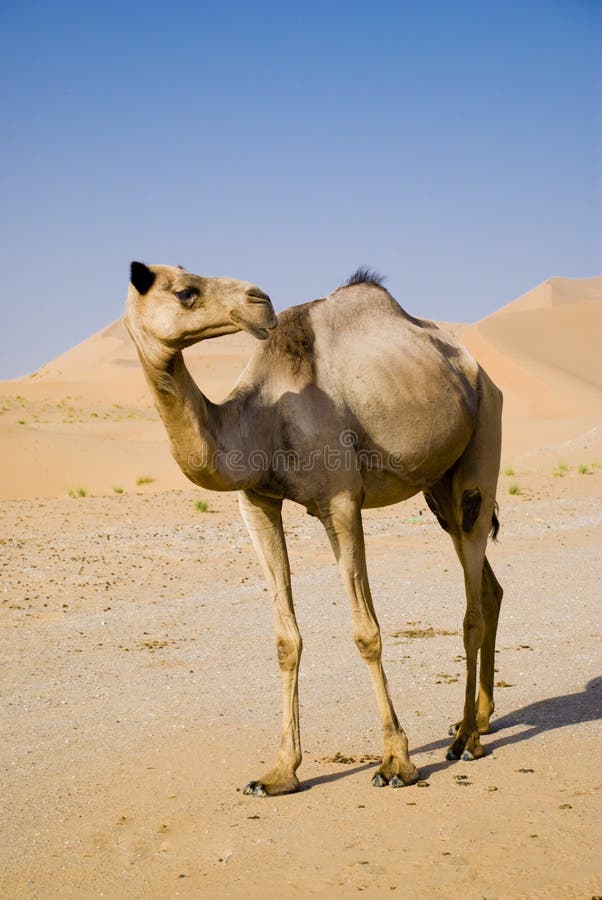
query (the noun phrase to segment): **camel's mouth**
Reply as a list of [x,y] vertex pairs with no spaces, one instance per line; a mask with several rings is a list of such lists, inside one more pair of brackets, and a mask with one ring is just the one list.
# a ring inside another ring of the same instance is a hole
[[260,307],[262,315],[261,316],[262,321],[258,322],[252,320],[251,316],[243,315],[238,311],[233,310],[230,314],[231,320],[240,328],[249,333],[257,339],[263,341],[267,340],[271,331],[277,326],[277,318],[269,302],[253,303],[253,313],[260,311],[256,307]]
[[263,341],[268,339],[270,333],[273,328],[269,328],[261,327],[251,323],[241,321],[240,324],[243,329],[258,339]]

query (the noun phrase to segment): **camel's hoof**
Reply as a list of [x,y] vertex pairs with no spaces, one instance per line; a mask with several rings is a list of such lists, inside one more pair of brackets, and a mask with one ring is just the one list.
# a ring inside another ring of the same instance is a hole
[[251,781],[245,786],[243,790],[243,794],[247,795],[251,795],[255,797],[264,797],[268,796],[267,792],[264,785],[260,782],[255,782]]
[[420,776],[418,770],[414,767],[409,777],[405,780],[400,774],[393,774],[390,779],[379,771],[372,777],[372,786],[377,787],[386,787],[388,784],[392,789],[397,789],[405,787],[418,781]]
[[265,777],[265,781],[251,781],[243,789],[243,794],[261,798],[269,796],[277,796],[295,793],[301,789],[300,784],[296,776],[285,778],[273,778],[269,772]]
[[448,750],[445,758],[449,761],[454,761],[460,759],[467,761],[473,761],[481,758],[486,754],[480,742],[478,732],[474,732],[467,738],[459,734]]
[[376,773],[373,777],[371,782],[373,787],[377,787],[379,788],[387,786],[389,782],[382,774]]

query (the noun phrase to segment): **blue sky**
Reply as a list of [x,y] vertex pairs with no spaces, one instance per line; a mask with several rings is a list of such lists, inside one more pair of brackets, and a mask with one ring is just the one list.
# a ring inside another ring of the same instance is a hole
[[597,0],[506,0],[502,3],[464,2],[227,2],[33,2],[0,4],[0,97],[2,130],[0,179],[3,343],[0,378],[28,373],[117,317],[123,309],[130,258],[182,265],[199,274],[235,276],[254,281],[271,295],[277,309],[329,293],[361,263],[385,273],[390,291],[413,314],[456,321],[475,321],[552,275],[587,276],[602,273],[600,208],[602,3]]

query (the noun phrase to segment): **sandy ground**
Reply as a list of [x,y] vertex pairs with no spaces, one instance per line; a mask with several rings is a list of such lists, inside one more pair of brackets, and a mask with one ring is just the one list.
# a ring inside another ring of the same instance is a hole
[[[498,641],[497,711],[484,760],[446,763],[447,727],[459,717],[463,696],[463,582],[453,548],[420,499],[365,515],[369,572],[384,636],[384,658],[393,696],[424,784],[395,791],[369,785],[380,744],[378,716],[367,673],[352,641],[349,611],[321,525],[289,503],[285,511],[299,621],[305,644],[300,683],[304,754],[301,793],[276,799],[246,798],[240,789],[272,764],[280,731],[280,680],[273,646],[270,602],[233,497],[192,490],[172,460],[131,342],[118,321],[27,378],[0,383],[0,611],[2,728],[0,746],[0,897],[6,900],[120,898],[352,897],[361,892],[376,898],[589,898],[602,896],[600,736],[600,550],[602,534],[602,279],[552,279],[472,326],[453,327],[504,391],[504,444],[499,493],[502,534],[488,554],[505,591]],[[249,335],[235,335],[189,349],[191,373],[212,400],[223,399],[254,346]]]
[[[352,642],[348,609],[320,524],[288,505],[287,526],[299,620],[305,641],[300,690],[304,745],[303,792],[274,800],[243,797],[244,782],[259,775],[275,753],[279,730],[279,677],[272,644],[270,603],[232,497],[194,491],[2,503],[2,797],[0,895],[7,898],[349,896],[508,898],[588,898],[602,892],[600,865],[600,689],[599,606],[602,469],[585,474],[527,476],[523,495],[501,497],[502,539],[488,554],[506,591],[499,635],[496,731],[484,739],[488,755],[476,763],[445,763],[446,731],[462,707],[462,578],[450,543],[420,500],[365,514],[369,565],[385,641],[385,662],[397,708],[426,785],[398,790],[372,788],[369,782],[379,748],[378,718],[367,675]],[[210,504],[202,514],[193,503],[201,494]]]

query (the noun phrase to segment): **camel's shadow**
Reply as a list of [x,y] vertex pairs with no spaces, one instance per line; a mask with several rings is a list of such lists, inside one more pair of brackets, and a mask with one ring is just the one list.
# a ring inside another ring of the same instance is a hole
[[[566,726],[575,725],[597,720],[602,718],[602,675],[590,680],[582,691],[536,701],[515,711],[508,713],[492,722],[492,731],[484,740],[484,746],[487,753],[491,753],[505,746],[523,742],[543,733]],[[368,763],[354,768],[310,779],[303,785],[305,789],[317,785],[353,775],[361,771],[371,768],[377,764]],[[448,738],[415,747],[411,751],[413,756],[447,747],[450,742]],[[443,759],[439,762],[420,766],[421,779],[426,779],[451,764]],[[523,730],[509,734],[501,733],[519,726],[526,726]]]
[[602,718],[602,675],[590,680],[582,691],[537,701],[523,708],[505,715],[495,721],[493,730],[496,734],[502,730],[521,725],[528,726],[527,730],[516,734],[498,737],[489,745],[492,750],[527,739],[541,733],[569,725],[576,725]]
[[[580,724],[602,718],[602,677],[598,676],[590,680],[582,691],[539,700],[493,720],[490,734],[484,738],[483,745],[487,753],[491,753],[503,747],[528,740],[538,735],[561,727]],[[447,747],[448,740],[441,740],[412,749],[413,755]],[[421,774],[424,779],[446,767],[448,763],[445,761],[421,767]],[[526,726],[523,730],[509,734],[501,733],[520,726]]]

